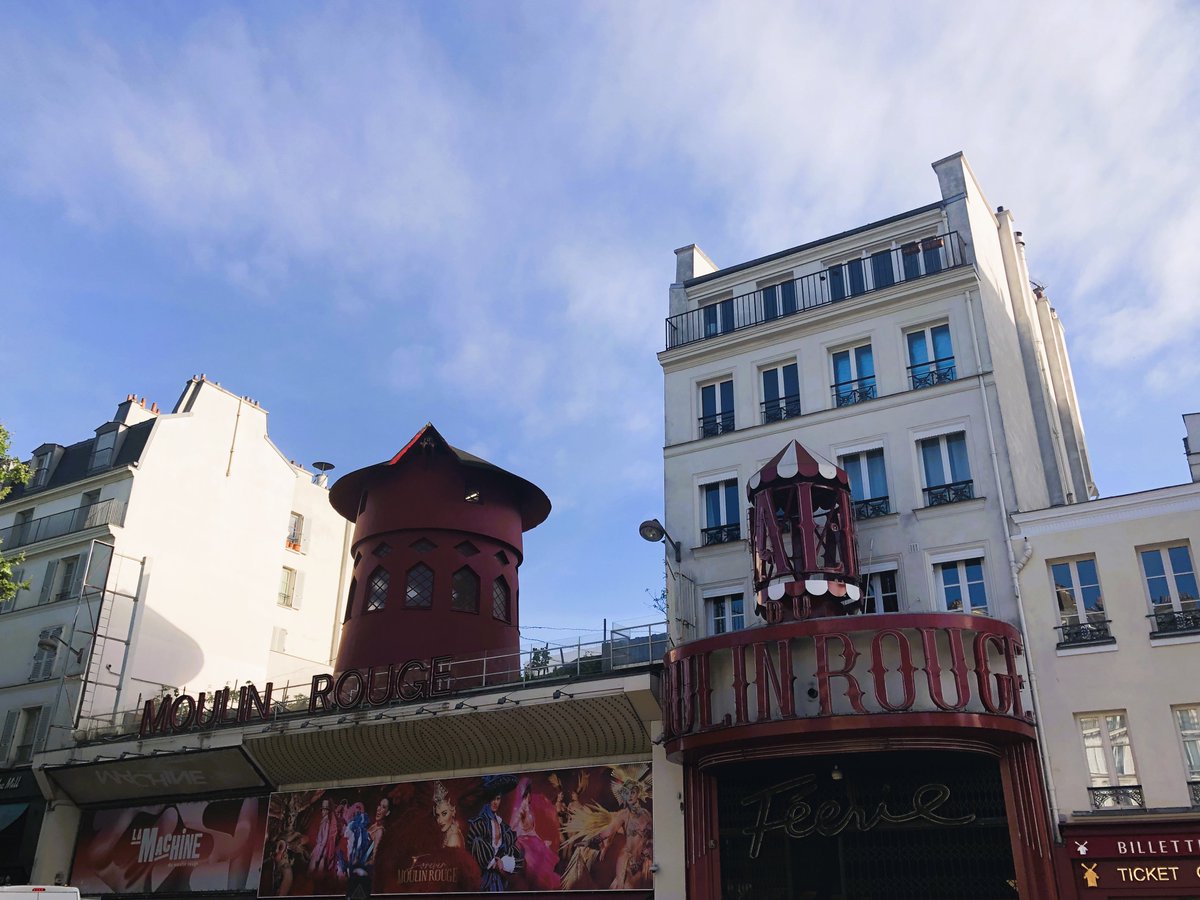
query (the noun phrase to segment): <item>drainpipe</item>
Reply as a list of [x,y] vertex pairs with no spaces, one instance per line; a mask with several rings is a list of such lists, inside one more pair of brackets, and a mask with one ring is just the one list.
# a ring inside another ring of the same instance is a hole
[[226,474],[227,479],[230,476],[235,449],[237,432],[240,421],[240,416],[243,400],[239,397],[237,403],[237,410],[235,418],[235,423],[232,435]]
[[[1042,721],[1037,687],[1028,639],[1028,630],[1020,588],[1018,575],[1032,554],[1032,547],[1028,547],[1018,566],[1011,540],[1008,536],[1009,514],[1001,474],[995,437],[984,377],[972,292],[968,290],[965,294],[972,337],[977,381],[984,413],[985,425],[994,477],[996,483],[1005,534],[1005,544],[1014,594],[1016,601],[1021,632],[1025,639],[1025,655],[1026,674],[1036,724]],[[1055,843],[1061,843],[1061,838],[1057,816],[1058,807],[1054,785],[1045,749],[1040,738],[1037,742],[1039,760],[1050,807],[1051,832]]]

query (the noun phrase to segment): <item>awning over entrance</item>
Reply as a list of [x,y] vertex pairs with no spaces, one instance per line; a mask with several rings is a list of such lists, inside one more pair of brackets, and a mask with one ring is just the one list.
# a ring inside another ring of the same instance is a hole
[[602,758],[615,760],[648,756],[652,744],[645,721],[656,717],[647,677],[641,691],[622,691],[600,696],[550,699],[498,702],[496,698],[466,698],[459,710],[452,701],[427,705],[419,716],[410,709],[365,710],[359,717],[344,716],[347,721],[309,719],[286,724],[282,732],[247,735],[244,746],[273,784],[307,784],[376,777],[379,773],[406,775],[449,770],[472,772],[503,766],[521,767],[569,759]]

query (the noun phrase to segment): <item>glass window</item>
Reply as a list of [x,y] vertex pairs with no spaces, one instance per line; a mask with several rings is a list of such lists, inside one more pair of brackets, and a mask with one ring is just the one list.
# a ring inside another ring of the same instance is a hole
[[702,313],[705,337],[709,337],[717,335],[733,330],[734,326],[734,312],[733,301],[730,299],[702,307]]
[[288,533],[285,544],[288,549],[300,551],[304,528],[304,517],[296,512],[291,512],[289,518]]
[[867,583],[863,601],[863,614],[870,614],[892,612],[899,612],[897,581],[897,574],[895,570],[889,570],[866,574]]
[[740,505],[738,495],[738,483],[736,479],[701,485],[701,497],[704,509],[702,544],[706,546],[712,544],[723,543],[740,539]]
[[734,430],[734,404],[733,381],[728,379],[717,383],[701,386],[700,391],[701,409],[700,430],[699,437],[713,436]]
[[451,608],[459,611],[475,613],[479,612],[480,579],[470,567],[464,566],[455,572],[452,578],[452,585]]
[[931,506],[974,498],[973,486],[964,431],[920,440],[918,444],[922,465],[926,505]]
[[390,584],[390,575],[383,567],[377,567],[370,575],[367,587],[366,611],[375,611],[385,608],[388,596]]
[[710,598],[707,600],[710,612],[711,634],[715,635],[743,629],[745,625],[743,594],[737,593]]
[[1180,544],[1166,547],[1142,550],[1140,556],[1148,592],[1154,612],[1172,610],[1191,613],[1197,609],[1197,581],[1188,545]]
[[1106,620],[1104,605],[1098,579],[1097,567],[1095,558],[1077,560],[1051,564],[1050,569],[1062,625],[1073,625],[1088,621],[1097,622]]
[[871,255],[871,268],[874,288],[878,289],[889,286],[895,283],[895,278],[892,260],[892,252],[888,250],[882,250]]
[[51,453],[47,452],[35,456],[33,462],[33,470],[29,484],[31,488],[44,487],[48,481],[50,468]]
[[858,500],[884,498],[888,497],[888,489],[883,448],[877,448],[857,453],[849,454],[839,458],[839,464],[846,471],[849,478],[852,500]]
[[1138,785],[1130,734],[1125,711],[1082,715],[1077,718],[1088,770],[1093,809],[1115,806],[1142,806],[1141,790],[1124,792],[1104,790],[1119,787],[1132,787]]
[[503,576],[498,576],[493,583],[493,618],[506,622],[511,622],[511,592],[506,580]]
[[877,394],[872,349],[870,343],[831,354],[834,378],[833,393],[835,406],[840,407],[875,398]]
[[956,379],[956,368],[950,333],[949,324],[940,324],[905,334],[909,358],[910,385],[914,390]]
[[296,579],[296,570],[283,566],[277,603],[281,606],[290,607],[294,606]]
[[945,608],[950,611],[966,611],[973,614],[988,615],[988,605],[982,557],[939,564],[940,580]]
[[763,391],[762,420],[764,424],[794,417],[800,415],[800,391],[798,379],[798,365],[793,363],[783,365],[763,370],[761,374]]
[[91,460],[89,468],[95,470],[111,465],[118,431],[114,428],[97,435],[94,442]]
[[406,582],[406,597],[405,604],[406,608],[432,608],[434,577],[433,569],[419,562],[408,571]]
[[1187,769],[1187,777],[1189,781],[1200,781],[1200,706],[1189,706],[1174,709],[1175,717],[1184,752]]

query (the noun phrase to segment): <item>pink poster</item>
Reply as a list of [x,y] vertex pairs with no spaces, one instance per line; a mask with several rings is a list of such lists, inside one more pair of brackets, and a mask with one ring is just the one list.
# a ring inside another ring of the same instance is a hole
[[70,883],[86,894],[176,894],[197,891],[252,891],[260,880],[261,850],[265,829],[266,797],[168,803],[82,812]]
[[378,894],[601,890],[652,888],[653,845],[650,765],[628,764],[271,794],[259,896],[340,896],[357,900]]

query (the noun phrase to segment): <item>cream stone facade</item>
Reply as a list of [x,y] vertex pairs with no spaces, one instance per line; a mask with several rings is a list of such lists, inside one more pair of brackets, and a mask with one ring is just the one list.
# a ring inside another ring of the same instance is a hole
[[147,699],[169,691],[213,690],[234,682],[306,682],[314,671],[326,671],[336,648],[339,603],[348,582],[347,523],[330,508],[325,479],[288,460],[268,438],[266,409],[199,376],[188,381],[171,414],[128,398],[90,440],[68,446],[44,443],[32,455],[33,481],[0,504],[0,538],[7,553],[24,553],[19,576],[29,584],[1,611],[7,651],[0,660],[0,765],[24,765],[44,746],[64,746],[76,729],[79,737],[121,730]]
[[666,349],[658,355],[665,374],[665,529],[683,549],[669,586],[676,635],[688,639],[757,624],[751,593],[745,494],[747,479],[792,439],[848,469],[855,484],[860,565],[871,574],[878,611],[945,611],[971,592],[974,610],[1016,623],[1019,619],[1008,540],[1008,513],[1082,501],[1095,493],[1061,324],[1043,291],[1028,281],[1022,237],[1005,209],[992,210],[962,154],[934,162],[942,197],[928,206],[753,261],[720,269],[694,244],[677,251],[677,282],[671,287]]

